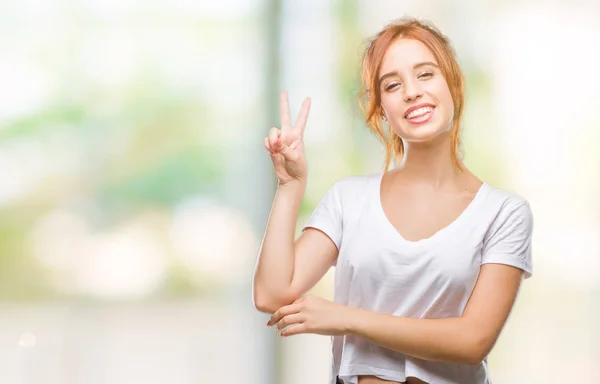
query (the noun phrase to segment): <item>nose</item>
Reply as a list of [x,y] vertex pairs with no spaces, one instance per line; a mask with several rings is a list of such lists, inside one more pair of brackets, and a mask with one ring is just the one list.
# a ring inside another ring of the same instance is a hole
[[405,92],[404,97],[405,102],[413,102],[417,100],[423,96],[423,91],[421,85],[418,81],[413,81],[415,80],[411,81],[405,82],[404,89]]

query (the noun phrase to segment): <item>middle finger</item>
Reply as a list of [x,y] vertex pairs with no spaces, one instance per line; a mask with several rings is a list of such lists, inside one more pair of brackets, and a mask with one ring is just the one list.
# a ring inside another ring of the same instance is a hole
[[288,315],[284,317],[278,322],[276,326],[278,330],[281,330],[289,326],[303,322],[304,320],[303,316],[299,313],[294,314]]
[[280,95],[280,111],[281,129],[288,129],[292,128],[292,126],[290,114],[289,101],[287,92],[283,91]]
[[273,314],[268,323],[268,325],[273,325],[277,323],[284,317],[288,315],[300,312],[300,311],[302,307],[300,304],[290,304],[279,309]]

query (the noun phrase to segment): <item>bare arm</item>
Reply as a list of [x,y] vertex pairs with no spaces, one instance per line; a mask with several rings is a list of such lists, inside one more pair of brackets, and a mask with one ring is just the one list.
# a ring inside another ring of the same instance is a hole
[[280,102],[282,129],[272,128],[265,140],[265,148],[269,151],[279,183],[275,196],[253,278],[253,298],[255,307],[262,312],[272,313],[279,308],[292,302],[315,285],[327,271],[337,256],[337,248],[331,239],[322,232],[315,229],[306,229],[296,242],[294,239],[299,210],[306,186],[306,162],[304,157],[303,136],[311,100],[305,100],[295,125],[291,126],[287,94],[282,92]]
[[321,231],[311,228],[306,229],[295,242],[294,237],[298,212],[304,186],[293,184],[279,187],[277,191],[255,271],[253,292],[255,307],[262,312],[273,313],[279,308],[294,301],[311,288],[322,278],[337,257],[338,251],[332,240]]
[[482,266],[478,281],[462,317],[438,319],[420,319],[401,317],[354,309],[354,316],[349,317],[349,331],[382,346],[419,358],[428,360],[477,365],[487,356],[495,343],[507,319],[516,298],[523,271],[511,266],[496,264],[487,264]]
[[329,335],[342,335],[353,334],[389,349],[424,360],[477,365],[487,356],[495,343],[508,317],[516,297],[523,273],[521,269],[512,266],[488,263],[481,267],[481,272],[472,295],[461,317],[432,319],[411,318],[365,310],[336,303],[311,295],[304,296],[293,303],[278,309],[272,316],[267,325],[276,325],[281,330],[288,327],[280,333],[283,337],[306,333]]

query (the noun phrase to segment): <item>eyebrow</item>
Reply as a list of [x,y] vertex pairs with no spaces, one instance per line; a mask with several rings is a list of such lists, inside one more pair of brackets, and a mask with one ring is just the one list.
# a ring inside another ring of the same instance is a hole
[[[429,65],[434,67],[439,68],[438,65],[433,62],[428,61],[426,62],[421,62],[414,65],[413,68],[414,69]],[[394,70],[383,75],[379,80],[378,84],[381,85],[381,84],[386,78],[397,75],[399,74],[397,70]]]

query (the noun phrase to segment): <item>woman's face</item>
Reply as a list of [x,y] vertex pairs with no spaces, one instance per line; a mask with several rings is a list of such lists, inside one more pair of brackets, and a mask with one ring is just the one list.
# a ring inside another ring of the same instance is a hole
[[407,142],[421,142],[428,141],[451,130],[454,111],[454,106],[448,85],[438,66],[437,61],[431,51],[421,41],[410,39],[397,39],[388,48],[384,56],[379,75],[379,86],[383,111],[388,122],[395,133]]

